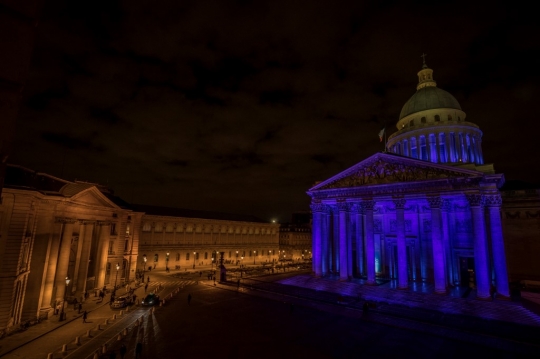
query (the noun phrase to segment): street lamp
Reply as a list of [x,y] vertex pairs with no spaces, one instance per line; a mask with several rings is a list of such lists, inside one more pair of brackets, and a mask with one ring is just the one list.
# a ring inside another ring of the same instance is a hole
[[236,251],[236,265],[238,265],[238,251]]
[[66,277],[66,284],[64,296],[64,300],[62,304],[62,309],[60,314],[59,321],[61,321],[65,320],[65,315],[64,311],[65,303],[67,299],[67,294],[68,286],[70,282],[70,281],[69,277]]
[[193,256],[194,260],[193,265],[193,269],[195,269],[195,262],[196,252],[193,252]]
[[169,269],[168,264],[169,260],[169,256],[170,254],[168,251],[166,254],[166,270],[168,273]]
[[255,265],[256,251],[253,251],[254,255],[254,265]]
[[115,295],[117,283],[118,272],[120,268],[120,266],[118,262],[116,265],[116,272],[115,283],[113,293],[113,295]]

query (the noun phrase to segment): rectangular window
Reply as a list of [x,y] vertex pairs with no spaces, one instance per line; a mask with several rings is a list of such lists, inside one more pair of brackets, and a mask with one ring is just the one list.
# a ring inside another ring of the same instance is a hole
[[109,255],[113,255],[115,254],[114,251],[114,241],[109,241],[109,245],[108,252]]
[[145,222],[143,226],[143,232],[150,232],[151,230],[151,223],[149,222]]
[[127,239],[125,240],[124,251],[128,251],[129,247],[129,240]]
[[110,228],[110,235],[115,235],[117,234],[116,229],[116,223],[111,223]]
[[180,253],[177,253],[176,256],[176,261],[180,261]]
[[186,255],[186,260],[187,262],[190,258],[190,252],[187,252]]

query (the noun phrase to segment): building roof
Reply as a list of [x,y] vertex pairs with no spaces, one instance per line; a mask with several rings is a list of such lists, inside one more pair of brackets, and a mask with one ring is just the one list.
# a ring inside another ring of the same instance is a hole
[[434,86],[427,86],[418,90],[405,104],[402,108],[399,119],[401,120],[408,115],[422,111],[431,109],[448,108],[461,110],[461,107],[455,97],[446,91]]
[[138,204],[131,205],[135,211],[144,212],[149,215],[151,215],[191,218],[208,219],[222,220],[244,222],[269,223],[255,216],[249,215],[234,214],[217,212],[196,210],[176,208],[155,206]]

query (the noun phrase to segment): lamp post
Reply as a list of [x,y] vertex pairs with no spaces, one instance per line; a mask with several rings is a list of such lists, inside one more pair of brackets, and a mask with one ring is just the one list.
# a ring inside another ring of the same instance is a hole
[[254,263],[253,264],[255,265],[256,251],[253,251],[254,255]]
[[65,313],[64,311],[65,303],[67,299],[67,292],[70,281],[69,277],[66,277],[66,281],[65,279],[66,284],[64,296],[64,300],[62,304],[62,309],[60,314],[59,321],[61,321],[65,320]]
[[168,251],[166,254],[166,272],[170,271],[169,270],[168,264],[169,262],[169,257],[170,253]]
[[236,251],[236,265],[238,265],[238,251]]
[[116,271],[115,284],[114,286],[113,295],[115,295],[117,283],[118,273],[120,266],[118,262],[116,265]]
[[193,256],[194,260],[193,265],[193,269],[195,269],[195,262],[196,252],[193,252]]

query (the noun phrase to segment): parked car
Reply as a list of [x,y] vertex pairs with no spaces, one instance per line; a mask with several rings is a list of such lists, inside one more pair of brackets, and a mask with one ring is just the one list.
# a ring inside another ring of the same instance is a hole
[[125,294],[127,295],[123,295],[116,298],[115,299],[113,303],[111,303],[111,308],[116,309],[121,309],[131,305],[134,304],[134,295],[130,294]]
[[159,304],[160,302],[159,296],[157,294],[153,293],[149,293],[142,301],[142,305],[145,306],[154,306]]

